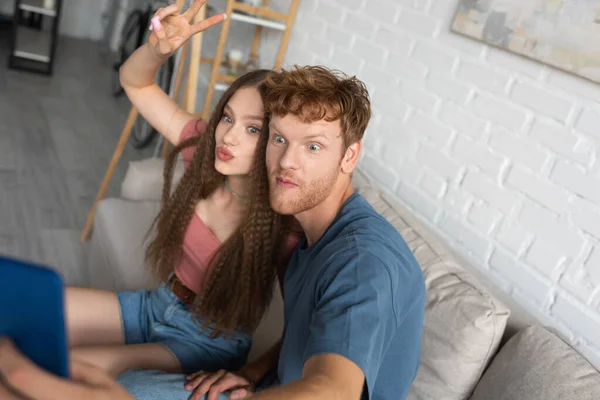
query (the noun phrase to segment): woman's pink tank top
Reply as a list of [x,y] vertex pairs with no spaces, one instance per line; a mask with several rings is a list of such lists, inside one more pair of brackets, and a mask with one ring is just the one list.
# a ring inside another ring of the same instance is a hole
[[[195,212],[184,236],[182,255],[174,270],[180,281],[197,294],[200,293],[208,273],[208,265],[213,255],[220,247],[221,243],[210,230],[205,225],[201,218]],[[201,135],[206,130],[206,124],[204,120],[195,119],[186,124],[180,136],[180,142],[192,137]],[[291,255],[301,238],[301,234],[295,233],[288,236],[284,244],[285,248],[283,262],[287,264]],[[193,157],[196,148],[193,146],[182,149],[182,155],[185,169],[187,168]]]

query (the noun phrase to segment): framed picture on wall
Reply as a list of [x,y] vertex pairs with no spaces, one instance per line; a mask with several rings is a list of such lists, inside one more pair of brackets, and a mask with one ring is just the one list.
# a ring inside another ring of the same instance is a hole
[[452,31],[509,51],[550,65],[600,83],[600,0],[459,0],[458,8],[452,23]]

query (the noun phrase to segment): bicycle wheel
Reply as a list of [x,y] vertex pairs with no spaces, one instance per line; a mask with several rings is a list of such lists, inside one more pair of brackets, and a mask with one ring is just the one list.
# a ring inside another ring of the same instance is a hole
[[133,147],[138,148],[142,148],[152,141],[157,132],[154,129],[141,115],[138,115],[133,127],[130,135],[129,140]]
[[172,76],[174,71],[174,61],[173,57],[170,57],[165,64],[164,63],[159,72],[158,83],[161,88],[168,94],[170,94]]
[[113,94],[114,97],[118,97],[124,93],[124,89],[122,87],[120,83],[120,70],[121,64],[118,62],[113,65],[113,69],[111,83],[111,90]]
[[112,92],[115,96],[119,96],[124,92],[120,84],[119,72],[120,68],[131,54],[141,45],[140,36],[141,38],[140,31],[143,27],[143,13],[139,10],[134,10],[128,17],[122,29],[121,40],[118,53],[118,60],[113,66]]
[[[130,136],[130,142],[134,148],[142,148],[151,142],[158,133],[141,115],[138,115]],[[167,93],[169,92],[174,66],[173,58],[169,58],[159,71],[157,78],[158,85]]]

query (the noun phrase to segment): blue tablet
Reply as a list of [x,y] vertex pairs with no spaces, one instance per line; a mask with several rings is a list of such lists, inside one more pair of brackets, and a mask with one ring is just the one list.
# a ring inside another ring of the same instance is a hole
[[64,314],[64,287],[61,277],[54,271],[45,267],[7,258],[0,257],[0,336],[7,336],[11,338],[20,351],[42,368],[59,376],[68,378],[68,345]]

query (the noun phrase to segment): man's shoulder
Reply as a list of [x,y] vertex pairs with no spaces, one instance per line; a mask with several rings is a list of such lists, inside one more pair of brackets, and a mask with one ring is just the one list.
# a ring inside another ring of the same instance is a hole
[[[333,229],[315,261],[321,265],[321,272],[332,279],[337,276],[352,274],[354,269],[369,269],[371,273],[392,281],[392,287],[409,282],[415,283],[424,282],[421,269],[412,252],[397,229],[380,214],[375,211],[364,197],[356,194],[342,210],[338,221],[334,223]],[[330,282],[330,279],[324,279],[323,283]]]
[[351,230],[369,233],[374,233],[383,231],[386,233],[394,232],[399,237],[400,235],[390,222],[377,212],[365,198],[358,193],[355,193],[348,204],[343,207],[340,213],[339,223],[346,225]]
[[327,237],[327,243],[323,244],[319,260],[334,271],[340,268],[354,266],[359,267],[365,264],[370,264],[372,268],[381,267],[381,271],[389,270],[393,276],[396,269],[421,269],[411,251],[401,235],[389,221],[375,211],[361,195],[355,195],[351,204],[347,205],[342,211],[339,219],[335,222],[332,230]]
[[364,197],[359,194],[355,194],[351,203],[342,209],[337,228],[335,231],[336,235],[332,238],[332,242],[337,242],[345,245],[350,250],[354,250],[357,254],[365,252],[375,255],[381,255],[390,252],[394,254],[401,253],[408,253],[412,255],[406,243],[398,230],[386,219],[373,208]]
[[333,288],[345,287],[350,291],[357,293],[367,292],[380,299],[376,304],[391,304],[397,321],[402,321],[405,313],[412,309],[414,304],[424,304],[425,292],[425,281],[422,270],[413,254],[400,237],[401,243],[389,237],[371,235],[363,238],[355,232],[349,232],[339,236],[339,242],[332,247],[331,251],[325,252],[326,256],[318,260],[320,274],[316,277],[317,293],[325,293]]

